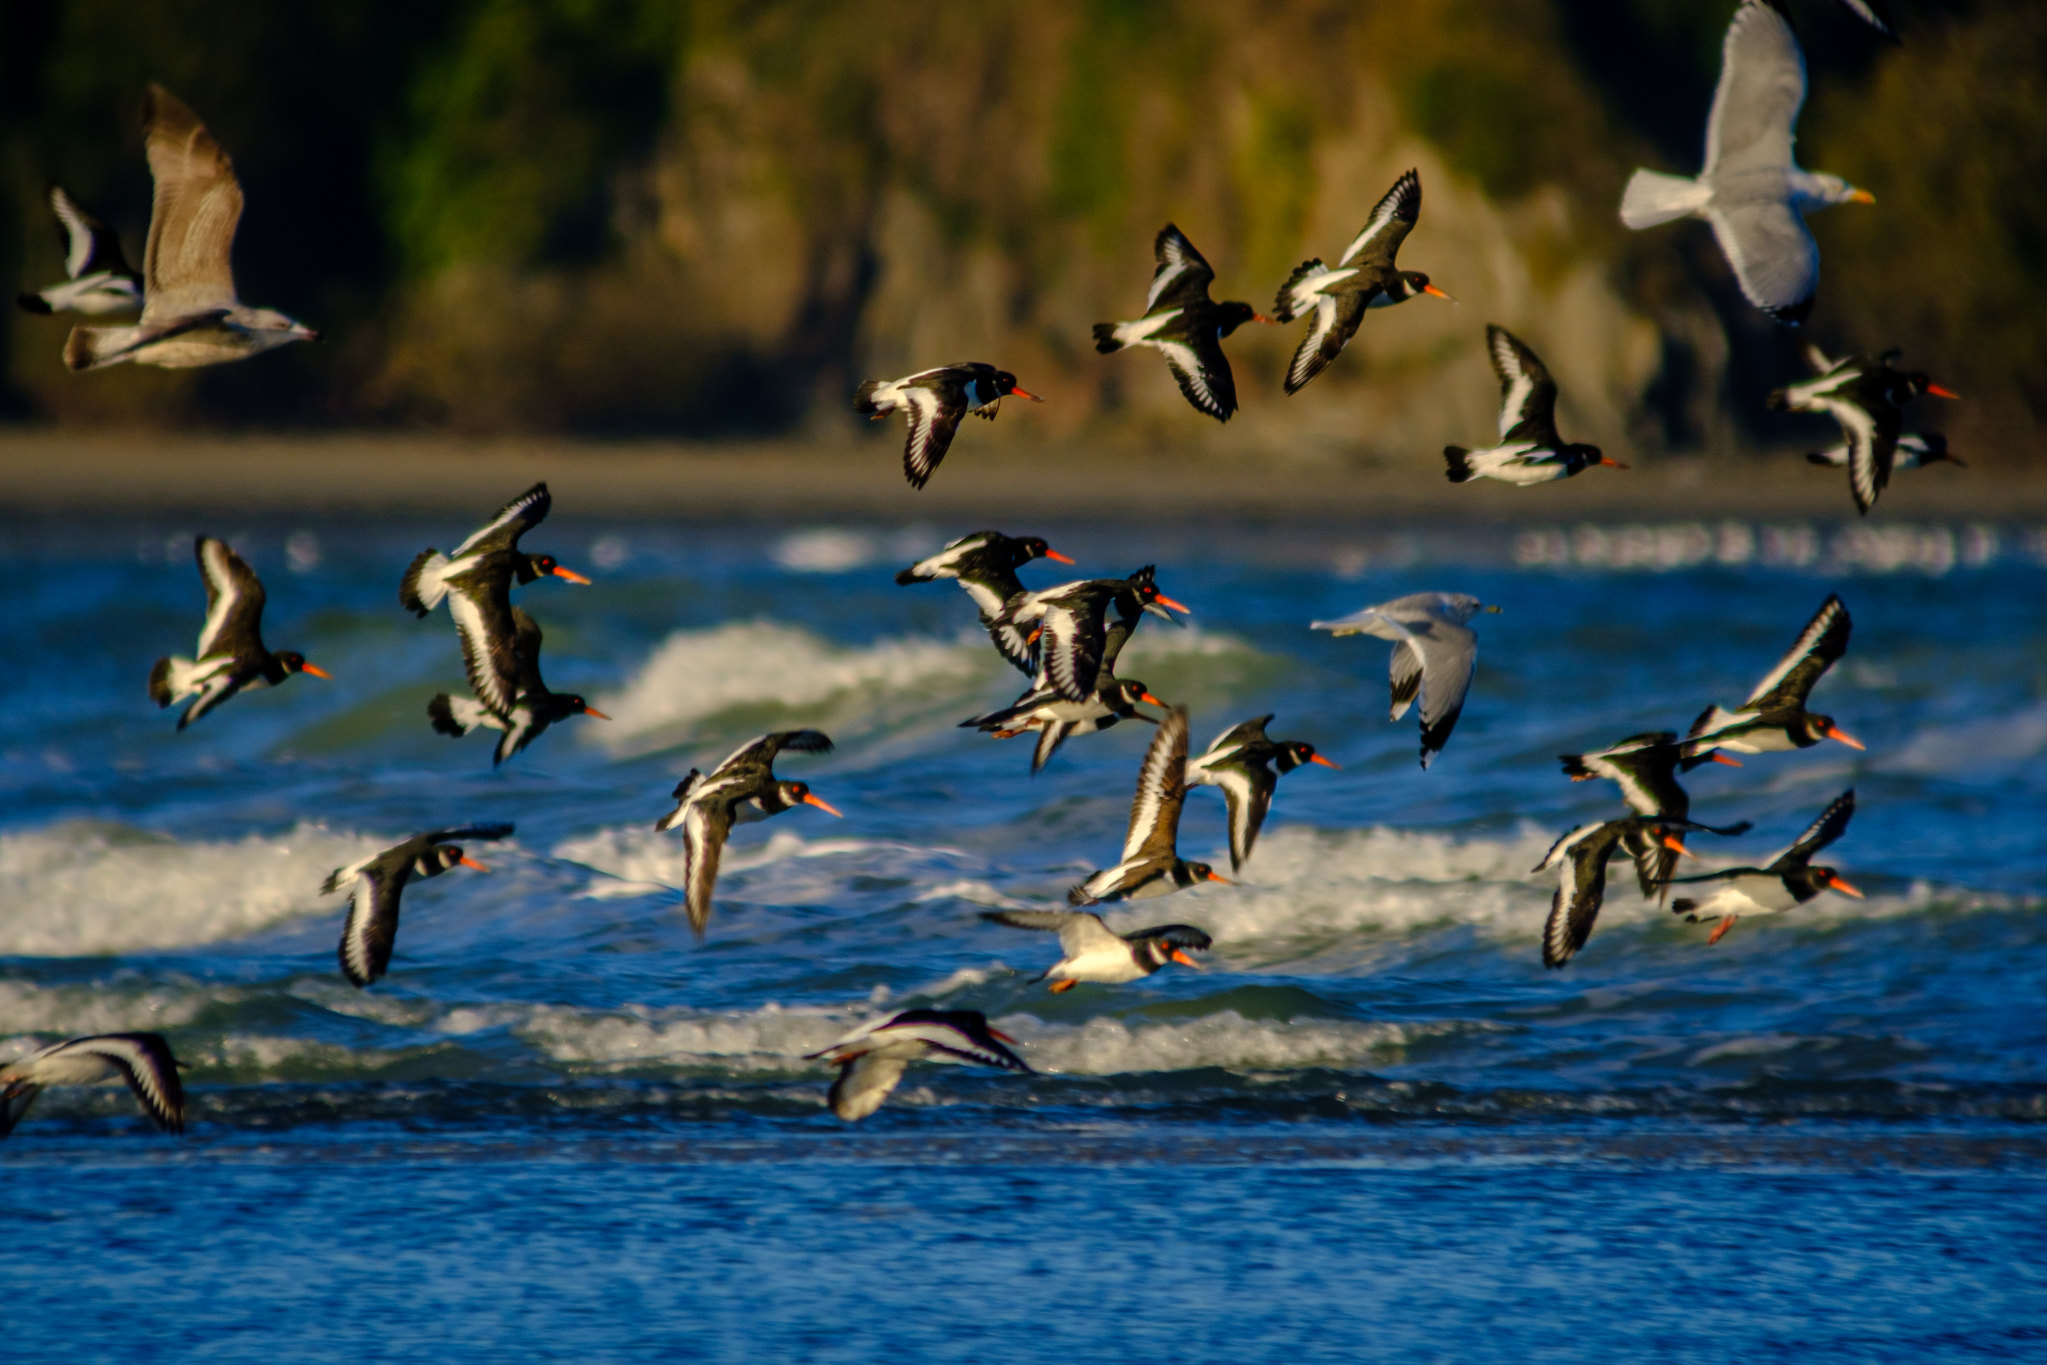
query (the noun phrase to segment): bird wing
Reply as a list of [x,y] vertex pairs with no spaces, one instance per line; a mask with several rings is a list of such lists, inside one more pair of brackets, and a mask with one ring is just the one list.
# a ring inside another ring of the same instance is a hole
[[984,919],[1018,929],[1054,932],[1058,934],[1062,952],[1070,959],[1091,952],[1121,947],[1124,939],[1109,930],[1097,914],[1066,911],[997,911],[982,913]]
[[98,1035],[77,1039],[63,1050],[84,1052],[104,1060],[118,1070],[143,1108],[162,1130],[177,1133],[183,1132],[185,1101],[175,1059],[164,1037],[152,1031]]
[[1703,179],[1712,179],[1725,171],[1783,169],[1793,165],[1794,125],[1806,94],[1806,71],[1802,53],[1787,19],[1770,0],[1744,0],[1724,36],[1722,71],[1708,121]]
[[1841,4],[1853,14],[1893,42],[1900,41],[1895,31],[1867,0],[1840,0]]
[[1320,295],[1316,297],[1313,323],[1297,348],[1289,368],[1285,388],[1288,393],[1296,392],[1318,375],[1342,351],[1363,319],[1371,294],[1347,293],[1338,296]]
[[522,665],[519,630],[512,612],[507,584],[501,581],[478,583],[459,581],[450,585],[447,604],[459,635],[468,684],[479,702],[500,719],[508,719],[520,692]]
[[1436,619],[1420,627],[1405,644],[1420,657],[1422,668],[1421,706],[1422,760],[1424,768],[1445,745],[1458,719],[1475,671],[1476,634],[1467,627]]
[[1390,697],[1389,720],[1398,720],[1404,715],[1420,692],[1424,669],[1422,657],[1405,640],[1395,644],[1391,652],[1389,672],[1390,676]]
[[1174,856],[1178,824],[1184,799],[1189,720],[1186,707],[1174,707],[1155,733],[1140,769],[1121,860],[1126,862],[1141,855]]
[[1391,264],[1401,243],[1417,221],[1421,204],[1421,188],[1416,170],[1411,169],[1400,177],[1375,207],[1369,220],[1345,249],[1338,262],[1339,267],[1349,265],[1355,260]]
[[228,156],[190,108],[160,86],[150,85],[145,98],[147,157],[154,182],[154,198],[145,254],[145,323],[238,304],[229,256],[244,201]]
[[801,753],[823,753],[832,751],[833,743],[824,732],[813,729],[768,732],[743,744],[713,769],[712,779],[727,782],[738,780],[743,784],[771,779],[773,761],[784,750]]
[[1842,836],[1855,813],[1855,793],[1852,787],[1835,799],[1792,845],[1776,856],[1765,869],[1773,873],[1780,873],[1807,865],[1812,857]]
[[1487,328],[1488,350],[1503,391],[1498,430],[1503,441],[1519,438],[1547,445],[1555,442],[1554,409],[1558,386],[1537,354],[1505,329],[1493,324]]
[[358,873],[337,954],[342,971],[351,984],[361,989],[385,974],[393,951],[398,924],[402,889],[409,875],[409,863],[380,857]]
[[195,541],[195,556],[207,590],[208,613],[197,643],[196,657],[203,660],[225,641],[232,642],[239,636],[260,642],[260,620],[266,597],[260,580],[232,548],[218,538],[201,536]]
[[922,489],[946,454],[965,410],[964,400],[949,405],[939,393],[931,389],[912,384],[903,389],[908,428],[904,450],[905,475],[913,487]]
[[460,558],[487,540],[501,538],[507,548],[516,544],[522,535],[545,519],[551,508],[551,497],[546,483],[542,480],[500,509],[488,523],[474,532],[457,547],[449,558]]
[[1819,249],[1802,217],[1787,201],[1763,200],[1712,207],[1706,215],[1744,294],[1752,304],[1782,320],[1796,322],[1806,315],[1816,292],[1819,269]]
[[1270,769],[1260,764],[1231,766],[1212,770],[1209,780],[1223,791],[1227,803],[1232,870],[1236,871],[1249,856],[1268,813],[1277,779]]
[[1200,412],[1226,422],[1238,407],[1232,371],[1218,336],[1210,332],[1189,342],[1155,341],[1153,346],[1162,353],[1186,400]]
[[875,1112],[898,1085],[911,1059],[898,1053],[871,1051],[858,1054],[839,1064],[841,1068],[828,1093],[828,1103],[834,1115],[843,1121],[852,1122],[865,1118]]
[[722,802],[698,801],[689,806],[681,821],[684,844],[684,877],[687,913],[693,930],[700,938],[704,933],[712,910],[712,895],[717,878],[722,851],[732,826],[732,807]]
[[1206,298],[1214,275],[1212,268],[1180,230],[1170,222],[1157,235],[1154,248],[1157,265],[1146,301],[1147,314],[1159,308],[1162,302],[1170,300],[1178,306],[1191,299]]
[[1559,883],[1543,935],[1543,960],[1546,967],[1560,967],[1585,945],[1603,903],[1608,860],[1628,821],[1612,821],[1574,831],[1550,854],[1560,862]]
[[1100,676],[1107,640],[1106,614],[1110,603],[1106,597],[1091,593],[1047,605],[1041,619],[1041,636],[1038,643],[1040,686],[1048,686],[1066,701],[1084,702],[1092,696]]
[[1135,943],[1150,941],[1162,941],[1175,948],[1196,951],[1208,951],[1212,946],[1212,939],[1208,933],[1194,926],[1179,924],[1168,924],[1144,928],[1120,937],[1126,942]]
[[62,187],[53,183],[48,192],[49,204],[62,229],[65,249],[65,267],[68,278],[75,279],[89,273],[108,271],[118,275],[132,275],[115,232],[79,206]]
[[428,845],[440,844],[474,839],[491,840],[500,840],[511,836],[516,828],[512,822],[485,822],[429,832],[419,837]]
[[1853,623],[1843,601],[1835,594],[1829,594],[1788,652],[1756,686],[1743,705],[1743,711],[1761,711],[1781,703],[1794,701],[1802,705],[1821,675],[1847,651]]

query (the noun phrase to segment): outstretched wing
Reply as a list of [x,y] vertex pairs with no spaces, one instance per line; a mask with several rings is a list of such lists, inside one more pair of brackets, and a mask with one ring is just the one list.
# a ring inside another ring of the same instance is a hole
[[1336,296],[1322,295],[1316,298],[1313,323],[1295,352],[1284,386],[1289,394],[1297,392],[1320,373],[1343,350],[1361,323],[1371,295],[1360,293],[1346,293]]
[[947,404],[937,391],[910,383],[902,390],[908,427],[904,452],[905,476],[913,487],[922,489],[948,451],[965,410],[963,403]]
[[1502,388],[1502,401],[1498,430],[1503,441],[1521,438],[1548,444],[1555,439],[1554,410],[1557,388],[1553,378],[1536,353],[1506,330],[1496,325],[1487,326],[1488,349]]
[[1208,933],[1196,927],[1182,924],[1166,924],[1142,929],[1120,937],[1129,942],[1162,941],[1175,948],[1196,951],[1208,951],[1212,946],[1212,939]]
[[1562,850],[1559,884],[1543,934],[1543,959],[1545,967],[1561,968],[1587,941],[1603,904],[1607,865],[1617,841],[1630,822],[1623,819],[1575,831],[1549,855],[1555,859]]
[[1778,855],[1769,865],[1768,871],[1781,873],[1807,864],[1813,856],[1839,838],[1845,831],[1855,811],[1855,794],[1852,788],[1838,796],[1799,837],[1795,843]]
[[1744,711],[1763,711],[1792,701],[1802,705],[1819,678],[1846,653],[1852,630],[1852,620],[1839,595],[1829,594],[1788,652],[1756,686],[1744,704]]
[[430,832],[420,837],[429,845],[471,840],[497,840],[509,837],[513,834],[515,826],[512,822],[486,822]]
[[218,538],[201,536],[195,541],[195,555],[207,590],[208,613],[198,641],[196,659],[208,658],[223,641],[260,640],[260,619],[266,598],[260,580],[233,549]]
[[1184,800],[1189,721],[1187,708],[1179,705],[1162,721],[1148,748],[1138,778],[1122,858],[1125,862],[1144,854],[1174,857],[1177,829]]
[[229,157],[193,112],[161,86],[150,85],[144,98],[147,156],[154,182],[154,198],[145,254],[145,324],[237,304],[230,259],[232,243],[244,203]]
[[342,974],[353,985],[362,989],[385,974],[394,948],[399,918],[402,889],[409,875],[409,864],[375,861],[357,874],[347,917],[337,951]]
[[184,1132],[185,1101],[176,1061],[165,1039],[154,1031],[97,1035],[76,1040],[64,1050],[85,1052],[100,1058],[117,1068],[140,1104],[160,1129],[174,1133]]
[[721,803],[697,802],[688,806],[681,820],[685,855],[684,877],[687,914],[694,932],[700,937],[704,934],[712,910],[712,895],[716,882],[723,849],[732,825],[731,808]]
[[522,666],[519,629],[514,618],[506,583],[502,579],[486,582],[459,581],[449,586],[448,607],[458,633],[468,683],[477,700],[498,718],[508,720],[520,691]]
[[1459,717],[1475,671],[1476,635],[1469,628],[1436,618],[1404,642],[1421,659],[1422,668],[1421,723],[1421,764],[1426,768],[1446,744]]
[[1275,774],[1261,764],[1222,767],[1213,771],[1208,780],[1222,789],[1227,803],[1232,870],[1236,872],[1249,857],[1269,810],[1277,780]]
[[1390,696],[1389,720],[1398,720],[1404,715],[1420,692],[1423,675],[1423,662],[1419,654],[1404,640],[1393,645],[1389,666]]
[[1375,207],[1369,220],[1347,247],[1339,259],[1339,267],[1369,261],[1391,266],[1400,245],[1416,223],[1421,205],[1421,190],[1417,170],[1411,169],[1400,177]]
[[1722,70],[1708,121],[1703,179],[1726,171],[1783,169],[1792,165],[1794,125],[1807,91],[1804,58],[1788,21],[1771,0],[1744,0],[1724,37]]
[[490,521],[473,533],[459,545],[450,558],[459,558],[486,541],[499,538],[507,548],[516,545],[522,535],[545,519],[551,509],[551,497],[546,482],[537,483],[501,508]]
[[87,274],[105,271],[124,276],[133,274],[123,254],[117,234],[96,218],[82,209],[61,186],[51,183],[48,193],[49,204],[62,229],[65,249],[65,267],[68,278],[75,279]]
[[1062,952],[1070,958],[1120,946],[1125,941],[1106,927],[1099,916],[1091,913],[1066,911],[983,911],[982,919],[1020,929],[1057,932]]
[[1711,208],[1706,216],[1745,296],[1755,306],[1783,322],[1798,323],[1809,314],[1818,285],[1820,252],[1802,216],[1786,201],[1766,200]]
[[1164,306],[1183,306],[1191,300],[1206,298],[1214,275],[1212,268],[1177,227],[1169,223],[1159,233],[1155,241],[1156,270],[1147,298],[1147,314]]

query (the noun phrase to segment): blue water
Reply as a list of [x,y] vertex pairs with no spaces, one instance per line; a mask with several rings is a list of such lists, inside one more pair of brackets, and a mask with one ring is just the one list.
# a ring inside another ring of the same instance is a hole
[[[980,921],[982,909],[1046,904],[1117,851],[1146,726],[1075,739],[1032,781],[1027,747],[955,728],[1018,689],[951,584],[897,588],[892,572],[970,526],[661,527],[580,519],[565,505],[528,541],[597,580],[522,590],[546,630],[545,675],[616,717],[568,721],[497,772],[486,740],[432,734],[424,703],[462,680],[451,627],[398,609],[396,579],[416,549],[459,539],[461,522],[18,523],[0,532],[13,667],[0,674],[0,1059],[74,1033],[153,1027],[189,1062],[190,1133],[157,1136],[121,1089],[52,1091],[0,1150],[0,1274],[17,1358],[897,1360],[1986,1359],[2047,1355],[2047,1035],[2041,754],[2047,747],[2047,577],[2039,531],[2015,526],[1282,527],[1028,524],[1096,576],[1152,562],[1195,626],[1144,625],[1121,670],[1193,709],[1197,742],[1261,712],[1345,765],[1289,774],[1241,887],[1205,887],[1110,918],[1207,927],[1207,968],[1052,997],[1030,983],[1056,944]],[[1859,813],[1829,859],[1867,893],[1741,924],[1721,943],[1640,899],[1620,867],[1590,946],[1561,973],[1541,968],[1538,939],[1553,883],[1529,872],[1558,832],[1621,810],[1610,785],[1563,781],[1554,757],[1740,700],[1830,590],[1854,612],[1854,644],[1813,700],[1870,747],[1760,756],[1689,779],[1698,818],[1755,821],[1750,837],[1692,842],[1709,866],[1766,859],[1851,784]],[[707,941],[687,930],[676,841],[651,830],[677,777],[766,728],[826,728],[838,751],[780,762],[847,815],[801,810],[735,834]],[[189,548],[196,530],[227,535],[269,584],[266,637],[335,673],[240,697],[181,736],[143,694],[151,661],[190,647],[204,604]],[[1305,622],[1423,588],[1481,595],[1479,681],[1448,751],[1424,774],[1414,724],[1385,719],[1385,644],[1309,633]],[[866,1017],[915,1004],[982,1009],[1042,1075],[919,1066],[878,1115],[849,1129],[823,1109],[826,1071],[800,1059]],[[317,894],[325,872],[421,828],[515,819],[516,839],[470,852],[492,867],[410,887],[390,977],[360,993],[335,968],[342,899]],[[1227,865],[1220,798],[1194,793],[1180,850]],[[61,1279],[62,1310],[30,1292]]]

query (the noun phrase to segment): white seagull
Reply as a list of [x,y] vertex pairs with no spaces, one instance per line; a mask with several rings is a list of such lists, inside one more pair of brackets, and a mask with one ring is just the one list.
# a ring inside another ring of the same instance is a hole
[[51,1086],[96,1084],[118,1077],[125,1080],[149,1117],[165,1132],[183,1133],[185,1105],[177,1062],[163,1036],[152,1031],[84,1036],[46,1047],[0,1069],[0,1139],[8,1135],[27,1113],[42,1090]]
[[898,1084],[911,1061],[970,1062],[1032,1075],[1032,1069],[1006,1045],[1017,1041],[989,1026],[981,1011],[913,1009],[860,1026],[808,1059],[825,1061],[842,1068],[827,1097],[834,1115],[847,1122],[862,1120],[877,1110]]
[[1464,594],[1424,592],[1411,594],[1331,620],[1312,622],[1310,629],[1327,629],[1337,636],[1363,634],[1395,642],[1390,661],[1391,701],[1389,719],[1398,721],[1419,696],[1421,703],[1421,766],[1426,769],[1446,744],[1458,719],[1475,671],[1476,635],[1466,624],[1479,611],[1497,612],[1501,609]]
[[37,292],[23,292],[16,297],[19,308],[39,315],[65,311],[96,315],[133,311],[143,305],[142,280],[127,262],[116,233],[80,207],[60,186],[52,183],[48,191],[48,202],[59,224],[65,247],[66,282]]

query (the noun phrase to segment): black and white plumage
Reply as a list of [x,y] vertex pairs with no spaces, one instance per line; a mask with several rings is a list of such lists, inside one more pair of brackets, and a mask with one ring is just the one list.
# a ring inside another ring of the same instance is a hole
[[1036,979],[1050,983],[1050,992],[1066,992],[1081,982],[1120,984],[1149,976],[1170,962],[1199,968],[1189,951],[1206,951],[1212,946],[1209,934],[1197,928],[1178,924],[1160,925],[1121,934],[1110,929],[1097,914],[1079,911],[1004,911],[983,912],[982,919],[1017,929],[1057,932],[1063,957]]
[[[1815,347],[1807,347],[1806,357],[1817,377],[1772,391],[1767,401],[1772,410],[1823,413],[1835,419],[1847,441],[1837,452],[1808,456],[1817,463],[1846,466],[1852,498],[1865,516],[1888,484],[1904,440],[1902,407],[1923,392],[1954,399],[1957,394],[1935,383],[1923,372],[1898,370],[1892,363],[1899,353],[1893,349],[1874,361],[1858,355],[1831,360]],[[1947,457],[1945,439],[1936,434],[1933,443],[1921,437],[1908,468]]]
[[1603,904],[1608,863],[1616,849],[1635,844],[1649,845],[1674,857],[1687,852],[1674,830],[1702,828],[1684,820],[1662,820],[1633,816],[1579,826],[1559,838],[1533,871],[1559,870],[1559,883],[1544,930],[1542,956],[1545,967],[1560,968],[1586,944]]
[[491,521],[464,540],[450,556],[430,547],[413,558],[400,583],[399,602],[422,619],[445,599],[457,629],[470,688],[477,701],[500,720],[509,719],[521,683],[518,638],[509,595],[514,580],[523,586],[548,576],[587,586],[589,579],[560,565],[551,555],[533,555],[520,549],[520,538],[548,516],[552,500],[545,482],[537,483],[500,509]]
[[294,651],[268,651],[261,639],[261,617],[267,596],[259,579],[233,549],[217,538],[202,536],[195,540],[195,555],[207,592],[208,608],[193,657],[167,656],[156,661],[148,682],[149,695],[161,709],[190,694],[197,698],[181,714],[177,728],[181,731],[242,690],[277,685],[298,672],[326,679],[332,676]]
[[1421,703],[1421,766],[1426,769],[1446,744],[1458,720],[1475,671],[1476,636],[1466,623],[1479,611],[1498,612],[1498,606],[1485,606],[1477,598],[1462,594],[1423,592],[1404,596],[1333,620],[1312,622],[1310,629],[1327,629],[1337,636],[1364,634],[1394,642],[1390,665],[1390,720],[1399,720],[1419,696]]
[[[1947,439],[1942,433],[1935,432],[1901,433],[1894,448],[1892,472],[1919,469],[1943,462],[1966,468],[1968,463],[1950,452]],[[1846,443],[1822,451],[1808,452],[1806,458],[1810,463],[1824,467],[1845,468],[1851,463],[1852,447]]]
[[511,822],[494,822],[420,833],[352,865],[334,870],[321,886],[322,895],[350,887],[351,900],[337,952],[342,974],[354,987],[363,988],[386,974],[394,947],[403,889],[411,879],[433,878],[459,864],[486,873],[489,868],[467,857],[456,840],[501,840],[515,831]]
[[580,694],[552,692],[543,679],[538,665],[544,636],[536,621],[520,607],[511,608],[517,683],[510,708],[502,715],[478,699],[440,693],[431,698],[426,709],[433,730],[458,739],[477,727],[502,731],[493,755],[494,768],[524,749],[551,726],[578,714],[609,721],[609,715],[589,705]]
[[1076,906],[1161,896],[1204,881],[1229,882],[1205,863],[1181,859],[1176,852],[1177,830],[1185,797],[1189,718],[1186,707],[1175,707],[1160,724],[1141,765],[1121,857],[1116,865],[1096,872],[1068,892],[1069,903]]
[[169,368],[189,368],[243,360],[298,340],[317,340],[318,333],[276,310],[249,307],[238,299],[232,272],[231,251],[244,200],[229,157],[191,110],[161,86],[150,85],[144,103],[147,155],[154,183],[154,199],[144,261],[144,306],[137,325],[122,327],[76,326],[67,339],[62,356],[72,370],[89,370],[125,362]]
[[1805,60],[1791,27],[1772,0],[1743,0],[1725,36],[1721,76],[1708,121],[1704,167],[1696,179],[1637,169],[1625,190],[1619,216],[1627,227],[1639,230],[1690,215],[1709,222],[1746,298],[1782,323],[1796,324],[1810,314],[1819,280],[1819,252],[1803,217],[1811,210],[1845,202],[1873,202],[1873,197],[1837,176],[1801,170],[1793,156],[1794,125],[1806,94]]
[[1526,486],[1570,477],[1595,464],[1623,469],[1627,466],[1604,456],[1596,445],[1562,442],[1555,425],[1556,382],[1537,354],[1501,326],[1487,326],[1488,350],[1502,389],[1498,445],[1480,450],[1448,445],[1444,449],[1447,477],[1454,484],[1485,478]]
[[52,1086],[93,1085],[119,1077],[125,1081],[145,1112],[162,1132],[184,1132],[185,1100],[177,1062],[162,1034],[151,1032],[122,1032],[78,1037],[43,1048],[0,1068],[0,1138],[6,1137],[30,1110],[41,1091]]
[[48,202],[57,221],[64,246],[66,281],[40,291],[19,293],[16,303],[23,311],[39,314],[68,311],[96,315],[133,311],[143,305],[142,277],[126,262],[117,233],[80,207],[59,184],[48,186]]
[[1311,316],[1311,325],[1291,360],[1284,389],[1291,396],[1317,376],[1348,344],[1368,309],[1394,305],[1423,293],[1446,299],[1450,296],[1431,284],[1428,275],[1396,268],[1397,251],[1418,220],[1422,191],[1416,170],[1407,171],[1376,205],[1368,221],[1346,248],[1334,269],[1317,258],[1302,263],[1281,288],[1275,301],[1275,317],[1280,324]]
[[1140,703],[1162,707],[1166,704],[1150,693],[1145,683],[1134,679],[1117,679],[1110,672],[1099,674],[1095,693],[1084,702],[1068,701],[1042,682],[1033,685],[1009,706],[962,721],[959,728],[973,728],[1003,740],[1034,731],[1038,736],[1031,762],[1031,775],[1039,773],[1068,738],[1107,730],[1127,718],[1157,723],[1135,708]]
[[874,1113],[899,1083],[909,1063],[919,1061],[970,1063],[1032,1075],[1032,1069],[1010,1049],[1017,1040],[992,1028],[980,1011],[913,1009],[861,1025],[808,1059],[825,1061],[842,1068],[827,1097],[834,1115],[850,1123]]
[[694,768],[673,788],[677,806],[654,825],[657,832],[680,828],[684,839],[686,908],[693,930],[701,938],[709,920],[722,851],[733,825],[766,819],[799,805],[811,805],[836,816],[842,813],[812,793],[806,783],[777,779],[771,768],[774,760],[782,751],[814,754],[831,752],[833,742],[823,732],[809,729],[769,733],[749,742],[728,756],[707,776]]
[[1002,399],[1011,394],[1039,403],[1042,399],[1016,386],[1015,375],[982,362],[963,362],[931,369],[896,380],[868,380],[858,385],[853,410],[878,421],[900,410],[906,414],[908,427],[904,452],[905,476],[912,487],[922,489],[946,454],[963,417],[969,412],[992,421],[997,415]]
[[[1741,834],[1751,826],[1745,821],[1725,828],[1689,823],[1690,798],[1677,779],[1683,752],[1675,731],[1661,731],[1634,735],[1602,750],[1559,756],[1565,774],[1575,782],[1605,778],[1616,783],[1627,806],[1639,816],[1652,817],[1725,836]],[[1674,867],[1678,851],[1640,829],[1623,831],[1623,848],[1635,862],[1639,885],[1644,896],[1660,896]]]
[[1791,647],[1738,708],[1709,707],[1694,722],[1682,745],[1684,767],[1689,768],[1705,762],[1715,749],[1751,754],[1804,749],[1829,738],[1859,750],[1866,746],[1837,727],[1832,717],[1808,711],[1805,704],[1816,682],[1846,653],[1853,626],[1846,606],[1838,596],[1830,593]]
[[1186,766],[1186,784],[1215,786],[1223,792],[1227,804],[1232,872],[1238,872],[1251,853],[1268,812],[1278,778],[1309,762],[1336,769],[1336,764],[1318,754],[1312,745],[1302,741],[1274,741],[1267,736],[1265,727],[1274,717],[1271,713],[1238,724],[1217,737],[1203,755],[1190,759]]
[[1070,565],[1073,559],[1051,549],[1041,537],[1013,537],[991,530],[973,533],[953,541],[937,553],[897,573],[896,582],[902,586],[951,578],[957,581],[977,607],[981,624],[1003,657],[1026,675],[1035,670],[1035,652],[1019,628],[1000,619],[1007,604],[1025,591],[1015,571],[1039,557]]
[[1233,375],[1220,343],[1247,321],[1270,322],[1243,301],[1215,303],[1210,296],[1214,270],[1179,229],[1168,223],[1155,239],[1156,268],[1146,303],[1147,312],[1137,321],[1097,323],[1092,330],[1097,351],[1105,355],[1130,346],[1148,346],[1162,353],[1186,400],[1198,411],[1226,423],[1238,407]]
[[1673,884],[1715,884],[1715,890],[1701,899],[1683,898],[1672,901],[1671,910],[1691,922],[1718,917],[1719,921],[1707,939],[1709,946],[1719,941],[1740,917],[1779,913],[1810,900],[1829,889],[1861,900],[1863,893],[1840,877],[1835,868],[1810,865],[1811,858],[1843,835],[1855,811],[1855,793],[1851,788],[1835,799],[1795,842],[1763,867],[1735,867],[1700,876],[1674,879]]
[[1022,630],[1038,651],[1037,684],[1072,702],[1084,702],[1095,696],[1103,673],[1112,673],[1117,656],[1145,613],[1172,622],[1171,610],[1188,613],[1190,609],[1157,590],[1154,567],[1147,564],[1126,578],[1072,581],[1010,599],[997,622]]

